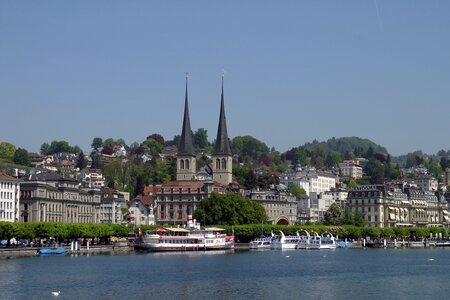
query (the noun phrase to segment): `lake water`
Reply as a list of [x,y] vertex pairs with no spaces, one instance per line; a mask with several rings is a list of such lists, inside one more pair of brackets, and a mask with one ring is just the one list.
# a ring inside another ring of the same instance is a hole
[[182,253],[163,253],[75,256],[35,257],[20,257],[8,259],[0,259],[0,299],[56,299],[51,295],[51,291],[62,291],[58,299],[229,299],[446,299],[450,298],[450,249],[337,249],[335,250],[253,251]]

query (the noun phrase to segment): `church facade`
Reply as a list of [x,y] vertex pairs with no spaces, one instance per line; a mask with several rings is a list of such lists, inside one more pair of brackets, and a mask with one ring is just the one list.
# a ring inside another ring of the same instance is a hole
[[177,169],[176,180],[163,185],[157,189],[155,197],[155,219],[157,224],[170,224],[177,225],[186,224],[189,215],[192,215],[196,207],[201,200],[208,197],[212,192],[225,193],[232,180],[232,154],[228,137],[225,112],[224,99],[223,76],[219,119],[215,149],[211,157],[212,180],[208,179],[199,180],[196,176],[197,170],[196,154],[194,149],[192,132],[190,123],[187,79],[186,77],[186,85],[184,111],[182,130],[177,156]]

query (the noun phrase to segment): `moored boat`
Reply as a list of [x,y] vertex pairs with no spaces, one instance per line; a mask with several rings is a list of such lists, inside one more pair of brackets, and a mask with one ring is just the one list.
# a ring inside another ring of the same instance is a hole
[[249,243],[249,249],[255,250],[258,249],[271,249],[272,237],[258,237],[260,238],[256,238]]
[[68,251],[64,248],[62,247],[59,247],[55,248],[42,248],[37,250],[37,254],[42,256],[43,255],[60,255],[68,253],[66,252]]
[[320,236],[315,232],[314,231],[314,235],[310,237],[310,245],[309,249],[335,249],[337,246],[335,237],[330,233],[324,233]]
[[205,228],[201,229],[199,225],[189,217],[188,228],[156,228],[153,232],[143,233],[145,234],[140,233],[134,244],[134,249],[140,251],[188,251],[211,250],[217,250],[234,249],[234,236],[229,236],[223,232],[226,230],[219,228]]
[[280,236],[276,235],[272,238],[271,245],[271,249],[278,250],[298,249],[298,245],[301,239],[305,238],[304,237],[299,235],[299,232],[297,231],[295,236],[290,235],[286,236],[280,229]]

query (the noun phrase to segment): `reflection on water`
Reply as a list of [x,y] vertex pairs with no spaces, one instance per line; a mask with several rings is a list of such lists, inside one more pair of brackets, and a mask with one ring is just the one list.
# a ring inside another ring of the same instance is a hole
[[140,254],[40,257],[27,257],[0,260],[0,299],[52,299],[51,291],[61,291],[60,299],[172,299],[176,298],[183,299],[211,298],[218,299],[281,299],[416,299],[445,299],[450,293],[450,285],[447,284],[450,264],[450,249],[339,249],[335,251],[290,251],[288,255],[280,251],[218,251],[174,253],[152,253]]
[[171,251],[163,252],[165,251],[159,252],[136,252],[137,255],[161,256],[197,256],[214,255],[233,254],[235,250],[233,249],[228,249],[226,250],[221,250],[199,251]]

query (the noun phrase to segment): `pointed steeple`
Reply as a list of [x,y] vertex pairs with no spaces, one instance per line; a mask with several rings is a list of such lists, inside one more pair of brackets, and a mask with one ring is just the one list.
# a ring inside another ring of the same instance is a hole
[[185,104],[184,117],[181,137],[178,151],[178,155],[187,156],[195,156],[192,133],[190,123],[188,103],[188,75],[186,72],[186,83],[185,100]]
[[221,104],[219,122],[216,141],[215,149],[214,154],[217,155],[229,155],[231,156],[232,154],[229,143],[227,131],[225,112],[224,103],[224,76],[222,73],[222,83]]

